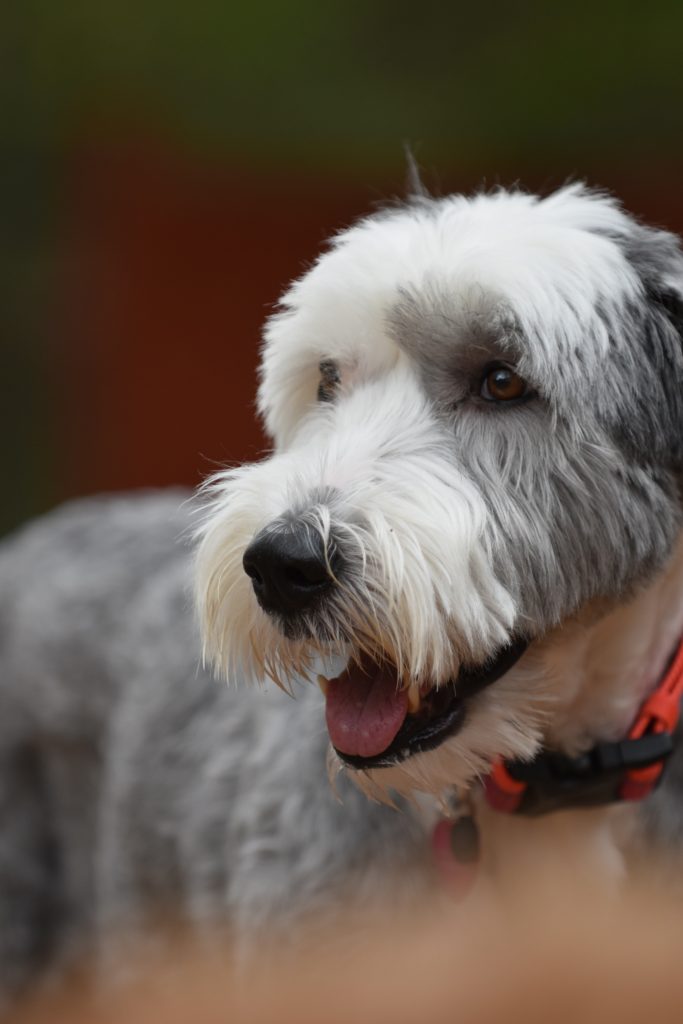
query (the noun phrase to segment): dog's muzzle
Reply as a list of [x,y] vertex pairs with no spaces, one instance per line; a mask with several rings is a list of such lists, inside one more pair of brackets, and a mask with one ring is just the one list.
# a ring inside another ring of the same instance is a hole
[[326,596],[334,585],[338,556],[327,551],[322,536],[306,524],[297,523],[269,524],[257,534],[243,554],[243,568],[250,578],[258,603],[267,613],[292,616],[311,610]]

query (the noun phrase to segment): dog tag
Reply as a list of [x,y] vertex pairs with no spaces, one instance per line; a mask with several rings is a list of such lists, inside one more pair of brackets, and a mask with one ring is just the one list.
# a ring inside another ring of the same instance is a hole
[[473,886],[478,870],[480,854],[480,841],[479,830],[475,820],[471,815],[464,815],[453,820],[441,819],[434,828],[432,839],[433,850],[436,867],[451,897],[457,901],[462,900]]

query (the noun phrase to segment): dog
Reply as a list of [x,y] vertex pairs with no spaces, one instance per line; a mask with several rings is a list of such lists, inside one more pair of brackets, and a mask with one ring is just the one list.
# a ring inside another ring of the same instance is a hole
[[639,224],[607,194],[574,183],[542,199],[513,189],[434,199],[421,188],[336,236],[319,260],[287,292],[265,328],[258,405],[275,448],[261,463],[217,473],[202,489],[195,509],[178,493],[95,499],[66,506],[5,542],[0,553],[3,717],[0,727],[0,976],[7,992],[98,945],[127,953],[168,918],[202,934],[229,933],[248,950],[290,941],[299,924],[343,906],[417,900],[443,883],[470,892],[531,865],[551,883],[560,869],[612,887],[648,849],[675,855],[683,837],[683,754],[677,741],[683,623],[683,253],[674,235]]

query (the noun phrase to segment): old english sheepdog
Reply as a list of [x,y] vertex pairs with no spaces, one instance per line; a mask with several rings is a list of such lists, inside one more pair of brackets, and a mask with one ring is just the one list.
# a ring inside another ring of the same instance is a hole
[[[287,291],[265,331],[258,406],[275,447],[263,462],[219,473],[204,487],[194,521],[178,494],[96,500],[66,507],[7,542],[0,554],[2,649],[0,747],[0,976],[16,986],[35,968],[103,936],[141,933],[166,911],[202,930],[227,928],[244,939],[291,934],[293,920],[336,905],[416,894],[434,882],[433,866],[478,865],[477,880],[526,864],[552,832],[573,864],[616,880],[646,843],[674,848],[683,838],[683,754],[675,742],[682,667],[683,254],[673,235],[641,225],[603,193],[572,184],[545,198],[510,190],[433,199],[417,188],[409,200],[378,212],[336,236],[315,265]],[[193,562],[198,625],[189,597]],[[182,539],[194,530],[196,556]]]

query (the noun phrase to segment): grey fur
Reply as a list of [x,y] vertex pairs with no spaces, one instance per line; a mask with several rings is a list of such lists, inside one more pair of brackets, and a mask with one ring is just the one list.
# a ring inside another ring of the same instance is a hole
[[364,902],[373,895],[365,878],[380,856],[389,875],[409,866],[417,887],[425,850],[412,818],[369,802],[340,778],[338,803],[325,774],[326,743],[318,690],[306,686],[295,702],[279,691],[227,687],[202,670],[189,593],[190,553],[183,539],[190,525],[182,494],[172,493],[87,501],[70,505],[29,527],[0,547],[0,649],[2,658],[0,748],[0,989],[17,992],[40,968],[65,962],[122,938],[128,943],[168,915],[202,932],[234,927],[244,941],[277,941],[299,916],[323,909],[342,894]]
[[[681,527],[680,482],[683,435],[683,257],[677,238],[665,232],[648,229],[632,222],[632,233],[616,239],[642,280],[641,301],[599,312],[596,326],[610,336],[609,356],[595,372],[587,374],[581,348],[566,351],[561,361],[548,365],[542,339],[522,332],[516,310],[482,288],[466,308],[453,302],[442,285],[423,283],[420,289],[405,289],[387,317],[392,336],[416,363],[425,389],[449,434],[460,467],[469,475],[488,504],[492,515],[489,540],[498,575],[520,603],[520,629],[538,635],[596,596],[622,600],[633,587],[651,578],[664,562]],[[475,395],[487,364],[497,361],[514,364],[539,393],[536,401],[506,408],[488,406]]]

